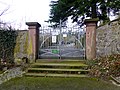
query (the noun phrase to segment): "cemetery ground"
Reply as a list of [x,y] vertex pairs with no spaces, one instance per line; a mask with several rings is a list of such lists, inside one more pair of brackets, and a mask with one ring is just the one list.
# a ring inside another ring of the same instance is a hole
[[120,90],[120,87],[118,86],[116,86],[108,82],[94,78],[87,78],[89,77],[85,78],[62,78],[54,77],[56,78],[52,77],[26,77],[22,76],[24,77],[15,78],[8,81],[0,85],[0,90]]

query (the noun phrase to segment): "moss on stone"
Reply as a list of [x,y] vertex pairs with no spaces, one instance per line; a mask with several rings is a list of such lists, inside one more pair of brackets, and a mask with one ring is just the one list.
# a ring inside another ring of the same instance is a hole
[[27,55],[28,41],[28,32],[26,31],[17,31],[18,35],[16,39],[16,44],[14,50],[14,57],[17,58],[21,58]]
[[27,53],[29,56],[33,54],[32,47],[32,39],[30,37],[29,43],[28,41],[29,45],[27,51]]
[[24,46],[24,52],[22,53],[27,54],[28,44],[28,33],[27,31],[26,38]]
[[14,52],[15,54],[20,51],[19,38],[17,36],[16,42],[15,49],[14,47]]

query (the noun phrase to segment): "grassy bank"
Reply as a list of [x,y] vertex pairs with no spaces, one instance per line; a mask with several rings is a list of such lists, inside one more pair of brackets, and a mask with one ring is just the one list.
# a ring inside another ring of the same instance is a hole
[[0,90],[120,90],[120,87],[115,86],[107,82],[99,80],[99,82],[97,79],[93,78],[58,78],[42,77],[23,77],[21,78],[16,78],[9,81],[0,85]]

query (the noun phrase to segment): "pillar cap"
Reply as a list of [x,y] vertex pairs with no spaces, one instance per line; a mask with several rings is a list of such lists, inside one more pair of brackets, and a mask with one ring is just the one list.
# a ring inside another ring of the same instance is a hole
[[99,21],[99,19],[98,18],[95,18],[91,19],[85,19],[85,20],[84,24],[85,23],[95,22],[95,23]]
[[41,27],[41,25],[37,22],[26,22],[26,25],[31,26]]

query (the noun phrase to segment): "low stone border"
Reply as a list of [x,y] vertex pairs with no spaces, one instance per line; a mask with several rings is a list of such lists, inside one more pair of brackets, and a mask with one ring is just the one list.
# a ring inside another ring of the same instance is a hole
[[111,79],[110,81],[115,85],[120,86],[120,77],[116,77],[116,78],[112,76],[111,77],[110,75]]
[[14,67],[16,68],[9,69],[4,72],[1,74],[0,75],[0,84],[1,84],[13,78],[18,77],[22,77],[22,76],[24,73],[21,68],[22,67]]

